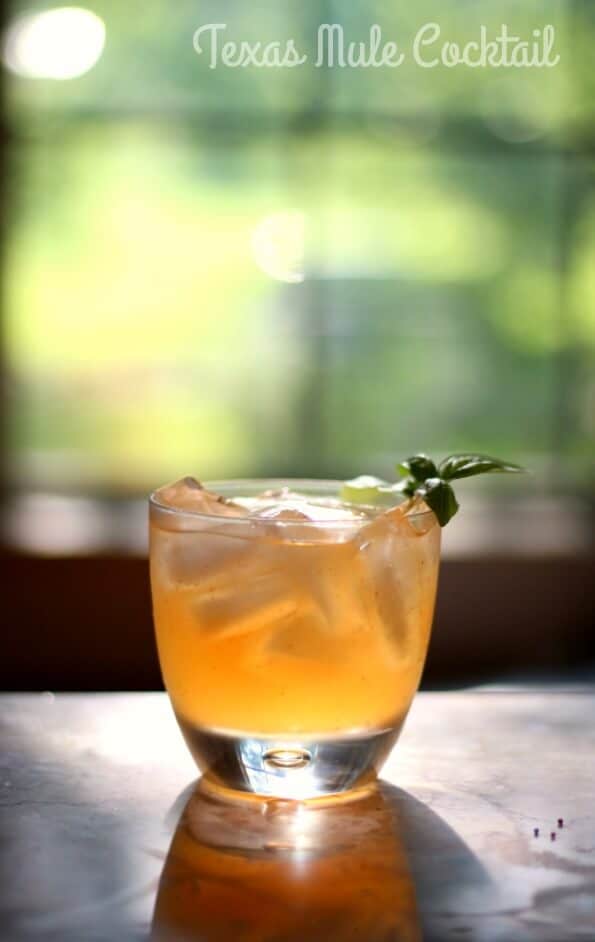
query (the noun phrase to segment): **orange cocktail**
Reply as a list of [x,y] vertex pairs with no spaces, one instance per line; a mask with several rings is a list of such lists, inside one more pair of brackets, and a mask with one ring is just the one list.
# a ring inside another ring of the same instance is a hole
[[[232,753],[241,766],[242,743],[249,743],[260,788],[267,789],[267,776],[286,778],[288,769],[313,771],[315,757],[326,749],[329,761],[337,765],[337,750],[351,758],[353,783],[366,771],[374,771],[398,733],[420,680],[431,628],[439,560],[440,528],[428,509],[355,507],[338,501],[336,483],[294,482],[289,490],[269,481],[219,485],[220,498],[188,479],[153,494],[151,509],[151,572],[155,623],[162,671],[176,715],[198,762],[225,782]],[[229,784],[254,790],[244,771]],[[354,759],[355,743],[364,759]]]

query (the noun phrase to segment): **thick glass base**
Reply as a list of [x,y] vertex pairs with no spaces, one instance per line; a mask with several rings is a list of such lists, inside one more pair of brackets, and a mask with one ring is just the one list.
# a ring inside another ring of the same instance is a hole
[[193,757],[205,776],[204,784],[216,790],[230,790],[240,796],[257,795],[299,800],[323,798],[363,787],[373,782],[400,732],[403,721],[386,729],[333,736],[259,736],[246,733],[232,733],[209,730],[195,726],[178,715],[178,721]]

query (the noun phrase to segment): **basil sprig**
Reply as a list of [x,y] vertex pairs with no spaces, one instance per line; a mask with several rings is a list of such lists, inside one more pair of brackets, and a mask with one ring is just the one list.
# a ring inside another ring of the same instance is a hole
[[448,456],[438,465],[424,454],[418,454],[399,463],[396,468],[402,480],[395,484],[391,485],[374,478],[364,477],[346,483],[343,487],[341,496],[344,500],[363,503],[374,503],[388,493],[401,493],[410,498],[422,498],[433,512],[443,528],[457,512],[459,505],[450,481],[487,473],[524,473],[526,469],[518,465],[481,454],[459,453]]
[[520,466],[485,455],[462,453],[448,456],[437,466],[433,461],[423,454],[416,455],[399,464],[397,468],[403,479],[399,489],[408,496],[422,498],[435,514],[441,526],[444,527],[460,508],[450,481],[487,473],[522,473],[526,470]]

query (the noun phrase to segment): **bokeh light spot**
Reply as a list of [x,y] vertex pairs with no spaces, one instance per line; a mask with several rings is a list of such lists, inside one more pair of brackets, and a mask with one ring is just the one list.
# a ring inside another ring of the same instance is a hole
[[76,7],[62,7],[39,13],[28,13],[17,18],[7,27],[2,46],[2,59],[6,67],[21,77],[36,79],[68,80],[81,76],[91,70],[101,57],[105,44],[106,31],[104,21],[91,11]]

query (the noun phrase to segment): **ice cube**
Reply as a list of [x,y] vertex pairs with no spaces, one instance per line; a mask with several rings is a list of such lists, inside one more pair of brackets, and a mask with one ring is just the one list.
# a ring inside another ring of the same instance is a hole
[[321,531],[316,528],[312,510],[306,500],[297,498],[293,499],[283,499],[269,503],[260,504],[252,510],[251,518],[257,521],[261,533],[270,539],[287,543],[306,543],[315,542],[321,537]]
[[202,584],[193,599],[192,606],[198,629],[220,640],[255,632],[267,633],[271,628],[283,623],[294,615],[297,607],[295,595],[286,573],[274,568],[261,567],[258,560],[248,556],[239,567],[226,568]]
[[170,531],[154,528],[151,535],[153,565],[160,579],[171,585],[186,586],[198,586],[218,572],[226,570],[233,572],[251,550],[252,543],[243,524],[234,522],[225,523],[225,518],[219,523],[199,519],[191,531]]
[[281,654],[294,658],[322,660],[337,659],[337,650],[341,653],[341,645],[338,639],[333,639],[327,620],[323,612],[310,602],[302,602],[283,620],[279,622],[267,639],[266,653],[273,656]]
[[263,500],[273,500],[275,501],[291,499],[300,499],[300,495],[296,492],[292,491],[289,487],[285,486],[277,489],[269,489],[262,493],[258,499]]
[[[215,569],[234,564],[249,548],[249,538],[252,526],[245,509],[204,488],[195,478],[186,477],[157,491],[152,510],[151,540],[153,564],[159,578],[174,584],[197,584]],[[191,512],[196,515],[188,516],[172,514],[171,510]]]
[[252,509],[251,518],[265,523],[269,536],[285,542],[306,543],[340,543],[351,539],[363,516],[359,512],[345,507],[338,501],[315,502],[299,495],[285,492],[276,499],[266,503],[261,503]]
[[313,509],[306,502],[297,500],[284,500],[281,502],[268,504],[255,508],[251,513],[252,517],[269,521],[282,521],[311,522],[316,519],[313,513]]
[[402,505],[405,516],[408,523],[417,534],[421,536],[425,535],[438,525],[437,519],[428,506],[421,498],[416,498],[410,504]]
[[315,544],[292,544],[286,548],[296,603],[296,611],[271,633],[266,649],[271,655],[281,653],[291,657],[306,658],[338,663],[350,657],[352,646],[349,639],[353,635],[361,636],[367,632],[369,623],[362,601],[358,579],[357,545],[347,542],[321,543]]
[[367,595],[367,604],[369,615],[378,629],[385,632],[403,648],[407,640],[410,624],[408,605],[412,587],[409,583],[411,566],[407,556],[414,536],[402,510],[398,507],[380,515],[360,531],[357,538],[360,562],[364,566],[363,590]]
[[[335,572],[333,562],[338,547],[297,542],[273,534],[270,538],[261,538],[254,541],[250,551],[241,558],[214,571],[197,586],[191,603],[198,630],[209,633],[214,641],[257,634],[262,638],[254,648],[255,654],[266,659],[279,652],[294,657],[320,657],[328,647],[328,639],[339,633],[330,625],[325,603],[330,606]],[[324,584],[327,595],[317,591]]]
[[155,495],[158,503],[174,509],[227,517],[246,516],[246,510],[227,499],[208,490],[194,477],[186,476],[178,481],[163,487],[157,491]]
[[308,623],[308,630],[326,630],[326,616],[311,589],[311,584],[318,567],[318,556],[326,547],[300,543],[264,536],[259,531],[259,538],[250,542],[248,552],[214,570],[196,586],[191,605],[198,629],[212,635],[214,640],[244,635],[254,632],[262,635],[262,643],[257,647],[266,656],[268,642],[277,632],[291,627],[299,629]]
[[408,516],[409,506],[402,504],[381,514],[358,534],[360,557],[367,571],[367,581],[373,592],[372,608],[381,627],[392,641],[397,643],[400,653],[405,656],[416,656],[423,643],[420,633],[430,624],[428,614],[433,605],[439,543],[439,527],[433,515],[423,515],[421,528],[417,526],[420,518]]

